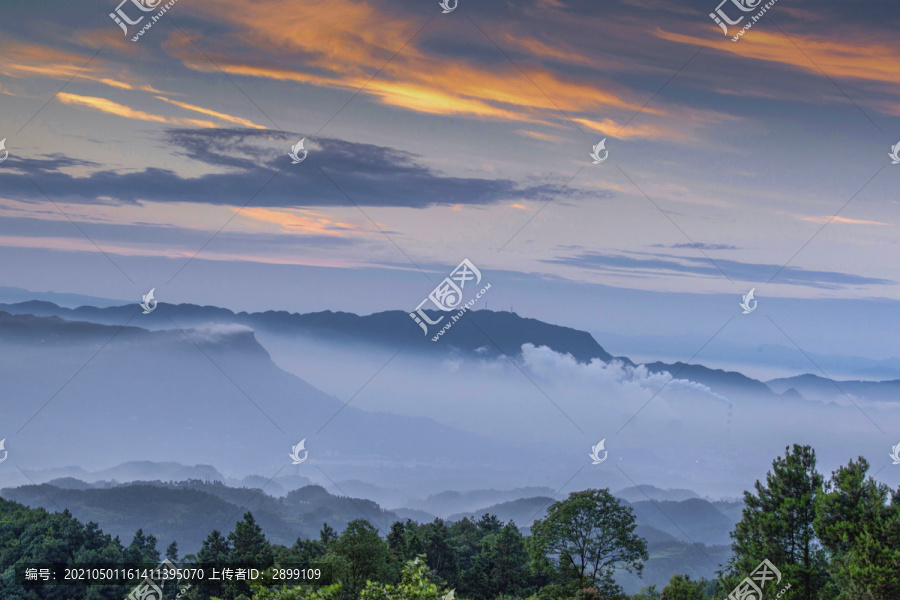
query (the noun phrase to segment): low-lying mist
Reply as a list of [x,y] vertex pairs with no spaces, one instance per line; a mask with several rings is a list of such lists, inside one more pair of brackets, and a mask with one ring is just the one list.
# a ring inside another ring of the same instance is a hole
[[[555,457],[550,472],[533,471],[518,485],[546,485],[564,491],[598,485],[615,488],[648,482],[661,487],[687,487],[710,497],[735,497],[765,475],[773,458],[793,443],[811,444],[818,452],[821,471],[827,473],[857,456],[866,456],[877,472],[892,463],[887,453],[896,442],[889,434],[900,431],[900,406],[872,403],[838,394],[844,401],[827,403],[788,397],[766,397],[749,394],[720,394],[700,384],[673,375],[596,359],[586,364],[544,347],[524,346],[515,361],[505,358],[471,358],[460,355],[445,357],[414,355],[404,350],[325,342],[319,339],[288,339],[269,334],[260,337],[277,365],[360,409],[432,418],[440,423],[528,449],[522,460],[542,455]],[[609,460],[594,466],[589,455],[593,446],[604,439]],[[887,468],[878,476],[896,488],[900,476]]]

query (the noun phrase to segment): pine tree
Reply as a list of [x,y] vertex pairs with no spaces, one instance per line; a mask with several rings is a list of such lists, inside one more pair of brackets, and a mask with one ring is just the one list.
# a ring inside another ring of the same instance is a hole
[[142,529],[138,529],[135,534],[131,544],[126,548],[125,552],[126,562],[135,564],[144,563],[152,563],[154,567],[160,562],[160,554],[156,547],[157,539],[154,535],[145,535]]
[[779,587],[791,586],[791,598],[810,600],[817,598],[819,590],[827,583],[826,557],[816,538],[814,527],[816,502],[824,480],[816,470],[815,452],[811,447],[795,445],[786,449],[784,458],[776,458],[764,484],[759,481],[755,482],[755,493],[745,492],[742,518],[731,535],[733,540],[732,547],[734,554],[725,583],[729,590],[753,572],[764,559],[768,559],[784,575]]
[[165,552],[166,558],[176,564],[178,560],[178,548],[177,541],[173,540],[168,546]]
[[442,584],[446,584],[450,587],[458,587],[458,570],[455,553],[450,542],[450,532],[442,518],[436,518],[433,522],[423,527],[423,534],[427,564],[433,571]]
[[491,599],[501,596],[524,596],[529,584],[528,556],[523,537],[512,521],[498,531],[487,535],[481,540],[479,553],[475,556],[475,567],[477,588],[472,595],[475,599]]
[[326,523],[323,523],[323,526],[320,532],[320,540],[323,545],[326,549],[328,545],[332,540],[337,539],[338,535],[336,531]]
[[900,597],[900,489],[888,505],[889,488],[866,476],[870,464],[861,456],[857,462],[852,461],[835,471],[817,501],[815,528],[819,537],[832,556],[830,568],[834,581],[834,588],[829,595],[840,600],[854,600],[861,597],[870,600],[893,600]]
[[[215,568],[219,570],[229,565],[231,549],[229,542],[218,530],[213,530],[203,543],[201,548],[196,555],[196,562],[208,572]],[[213,581],[208,578],[198,582],[191,590],[193,597],[199,598],[224,597],[226,586],[220,581]]]
[[[243,514],[243,519],[236,524],[235,530],[228,535],[228,541],[231,547],[229,566],[235,568],[254,568],[263,571],[274,564],[274,552],[261,528],[256,522],[251,512]],[[226,597],[236,599],[243,595],[249,598],[252,593],[249,583],[245,581],[232,581],[226,585]]]
[[261,528],[256,522],[251,512],[247,512],[243,515],[243,520],[237,523],[234,531],[228,534],[228,540],[231,547],[230,559],[233,563],[245,565],[264,570],[271,566],[274,561],[273,550]]

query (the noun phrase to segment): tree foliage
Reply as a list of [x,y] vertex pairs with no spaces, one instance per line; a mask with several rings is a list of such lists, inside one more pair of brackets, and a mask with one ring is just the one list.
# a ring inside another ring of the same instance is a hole
[[783,575],[781,586],[792,585],[791,599],[815,600],[820,590],[827,584],[826,555],[817,539],[814,527],[817,499],[822,490],[823,478],[816,470],[815,452],[811,447],[795,445],[785,450],[785,456],[776,458],[764,484],[758,480],[754,485],[755,493],[745,492],[742,518],[732,533],[734,556],[728,572],[729,589],[751,574],[764,559],[768,559]]
[[441,600],[451,591],[441,589],[429,580],[426,566],[423,555],[409,562],[403,567],[400,580],[397,585],[369,582],[359,597],[363,600]]
[[676,574],[663,589],[660,596],[660,600],[704,600],[705,596],[702,582],[692,582],[690,577],[686,575]]
[[[350,520],[341,532],[324,522],[317,537],[297,540],[292,546],[272,544],[252,513],[246,512],[231,532],[210,531],[198,552],[181,557],[182,565],[240,566],[320,567],[327,578],[317,585],[247,585],[242,581],[195,581],[179,600],[443,600],[452,591],[457,600],[624,600],[624,596],[613,578],[619,569],[640,573],[648,556],[646,542],[635,534],[635,518],[630,508],[604,490],[584,490],[550,506],[544,518],[535,522],[529,535],[489,514],[448,523],[440,518],[422,525],[409,520],[392,523],[384,535],[365,519]],[[816,470],[815,452],[809,446],[794,446],[773,461],[772,470],[745,495],[745,509],[732,534],[733,557],[718,580],[707,581],[676,573],[660,592],[655,585],[643,588],[632,600],[722,600],[766,558],[779,569],[783,577],[777,588],[765,585],[764,596],[790,600],[900,600],[900,489],[894,491],[870,477],[868,462],[861,457],[834,471],[827,482]],[[120,600],[130,594],[130,586],[43,587],[27,589],[16,582],[14,564],[55,563],[69,565],[160,562],[156,536],[138,528],[126,546],[93,523],[82,524],[67,511],[51,513],[0,499],[0,599],[5,600]],[[179,544],[173,541],[165,550],[166,559],[179,559]],[[166,585],[165,599],[174,600],[179,590]]]
[[532,527],[533,546],[554,568],[564,582],[574,582],[583,587],[594,586],[606,594],[622,593],[613,579],[613,572],[617,567],[640,574],[644,563],[648,558],[646,541],[635,534],[635,518],[631,508],[622,504],[606,489],[591,489],[571,493],[567,499],[550,505],[545,519],[535,521]]
[[821,542],[832,556],[829,570],[833,578],[832,595],[837,600],[886,600],[900,598],[900,492],[891,495],[888,487],[866,477],[869,467],[868,461],[861,457],[836,470],[817,501],[815,528]]

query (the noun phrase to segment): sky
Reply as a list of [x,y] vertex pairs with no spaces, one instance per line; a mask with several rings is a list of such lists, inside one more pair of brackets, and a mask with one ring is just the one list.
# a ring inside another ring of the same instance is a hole
[[[446,14],[437,1],[179,0],[151,22],[165,2],[128,0],[118,7],[133,25],[121,29],[111,17],[116,1],[47,2],[5,6],[0,39],[0,134],[10,155],[0,166],[0,285],[137,300],[152,287],[160,301],[211,304],[242,310],[410,310],[465,257],[496,283],[490,305],[603,334],[678,337],[684,361],[739,311],[741,296],[753,288],[763,311],[721,334],[738,342],[793,344],[811,352],[851,353],[878,358],[899,355],[889,333],[898,299],[899,168],[889,156],[900,137],[900,48],[895,33],[900,15],[885,4],[776,2],[735,42],[732,37],[763,5],[745,13],[733,1],[719,6],[731,19],[746,15],[727,37],[710,16],[717,2],[460,1]],[[287,154],[303,138],[306,159],[295,165]],[[597,165],[589,154],[602,139],[609,156]]]

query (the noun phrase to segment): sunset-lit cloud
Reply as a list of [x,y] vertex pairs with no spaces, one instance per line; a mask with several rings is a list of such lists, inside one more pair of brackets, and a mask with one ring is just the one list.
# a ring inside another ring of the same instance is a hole
[[[518,65],[506,60],[487,65],[472,60],[428,54],[421,46],[425,33],[412,39],[423,24],[366,4],[344,0],[329,3],[326,11],[322,2],[311,2],[300,7],[277,0],[262,2],[268,9],[247,11],[242,3],[226,0],[217,6],[217,15],[237,29],[235,36],[240,43],[204,51],[213,57],[214,65],[187,40],[173,36],[166,43],[167,50],[191,69],[210,72],[220,69],[230,74],[300,82],[317,86],[357,91],[381,103],[420,113],[570,126],[561,111],[583,116],[620,111],[633,113],[641,109],[640,95],[602,77],[565,75],[539,64]],[[545,42],[516,40],[514,45],[537,55],[584,65],[588,57],[569,50],[555,51]],[[663,115],[668,112],[660,106],[645,108],[646,114]],[[285,55],[301,58],[286,67]],[[399,52],[403,39],[411,42]]]
[[286,210],[277,210],[250,207],[242,210],[235,208],[235,212],[246,218],[264,223],[275,224],[281,232],[293,234],[309,234],[339,236],[360,233],[360,229],[350,224],[337,221],[325,214],[313,211],[300,209]]
[[[229,63],[229,56],[219,56],[216,60],[219,69],[231,74],[293,81],[325,87],[362,91],[368,96],[377,98],[381,103],[421,113],[549,124],[551,119],[566,121],[558,110],[569,112],[601,112],[612,108],[635,112],[640,109],[640,104],[614,95],[590,83],[563,79],[547,71],[532,71],[525,77],[511,64],[495,71],[464,65],[433,65],[400,60],[383,70],[393,78],[372,80],[356,75],[356,64],[343,76],[326,77],[277,67]],[[212,72],[214,68],[208,62],[192,56],[184,56],[184,64],[190,68]],[[646,110],[649,114],[665,114],[660,108]],[[554,91],[552,99],[543,93],[544,88]]]
[[61,103],[82,106],[106,113],[130,119],[175,125],[211,128],[216,127],[214,122],[200,120],[168,117],[152,114],[129,107],[104,98],[77,95],[68,93],[61,93],[56,96]]
[[722,43],[717,39],[673,33],[657,28],[655,35],[665,40],[723,51],[746,58],[785,65],[820,75],[823,71],[830,77],[865,80],[882,83],[900,84],[900,74],[896,67],[900,60],[900,49],[878,41],[869,36],[852,37],[846,30],[839,38],[822,38],[817,36],[791,33],[789,38],[776,31],[771,33],[764,30],[753,30],[752,43]]
[[650,107],[646,107],[628,121],[620,122],[610,118],[598,120],[577,117],[572,120],[584,128],[606,136],[612,136],[620,140],[659,139],[681,142],[696,142],[702,139],[700,132],[703,127],[735,120],[736,118],[720,112],[695,110],[680,108],[671,109],[664,119],[656,118],[660,112]]
[[798,219],[805,221],[819,224],[834,223],[840,224],[863,225],[888,226],[892,224],[878,221],[859,219],[854,219],[837,216],[799,216]]
[[[203,258],[207,260],[232,261],[236,260],[263,264],[300,265],[339,268],[352,268],[363,264],[342,257],[326,256],[302,256],[294,253],[279,255],[253,254],[245,252],[233,252],[210,250],[204,250]],[[0,247],[5,247],[92,253],[97,252],[97,247],[90,240],[74,238],[0,236]],[[163,248],[149,244],[104,244],[100,247],[108,255],[124,257],[149,257],[175,259],[191,258],[196,253],[196,249],[188,247],[178,248]]]
[[662,139],[680,139],[684,136],[671,127],[646,123],[628,123],[627,126],[612,119],[604,119],[600,121],[582,118],[573,118],[575,122],[589,130],[599,133],[605,136],[614,136],[619,139]]
[[556,142],[560,141],[560,137],[544,133],[526,130],[517,130],[517,133],[529,137],[539,140],[543,141],[552,142]]
[[[403,260],[452,262],[462,246],[474,256],[495,249],[525,226],[502,254],[498,268],[648,289],[658,275],[662,287],[689,289],[679,278],[697,276],[698,293],[716,290],[718,271],[649,269],[643,261],[541,262],[559,242],[618,256],[659,243],[682,243],[685,234],[746,248],[761,265],[780,265],[824,225],[836,228],[830,255],[803,253],[798,261],[854,260],[854,265],[872,265],[866,251],[888,241],[898,213],[893,203],[855,203],[850,216],[832,218],[827,198],[837,190],[857,190],[885,163],[892,139],[875,139],[858,107],[886,132],[896,130],[899,49],[887,42],[891,24],[866,16],[844,24],[833,7],[817,8],[806,21],[786,9],[777,18],[791,40],[772,27],[756,27],[738,44],[728,41],[704,14],[657,0],[627,0],[595,6],[556,0],[470,4],[445,17],[439,7],[374,0],[259,0],[250,11],[243,0],[192,0],[171,13],[178,26],[157,26],[134,45],[111,20],[72,11],[48,16],[55,28],[7,26],[1,43],[0,96],[8,107],[10,157],[0,170],[0,187],[10,204],[0,208],[0,237],[22,247],[64,238],[53,250],[75,249],[63,226],[72,224],[40,194],[47,194],[109,252],[164,257],[191,255],[216,233],[208,258],[287,262],[298,252],[332,253],[349,265],[372,263],[368,252],[378,241]],[[781,279],[784,293],[885,293],[871,281],[826,289],[819,280]],[[865,190],[875,198],[889,198],[893,167],[886,167]],[[603,166],[591,166],[590,148],[606,136],[611,160]],[[306,135],[309,161],[292,166],[287,151]],[[878,279],[900,280],[900,275],[879,264]],[[358,209],[375,219],[397,245],[389,243]],[[842,33],[827,37],[838,22]],[[77,251],[98,252],[88,244]]]
[[21,79],[25,78],[42,77],[65,81],[78,80],[95,82],[118,89],[129,90],[136,90],[159,93],[156,89],[145,83],[128,82],[122,74],[114,74],[112,69],[99,60],[90,56],[56,49],[46,45],[0,42],[0,53],[5,58],[0,67],[0,75]]
[[157,99],[164,101],[184,109],[193,111],[225,121],[229,123],[232,123],[255,129],[266,129],[266,127],[258,125],[249,120],[204,108],[199,106],[189,104],[177,101],[161,96],[156,96]]

